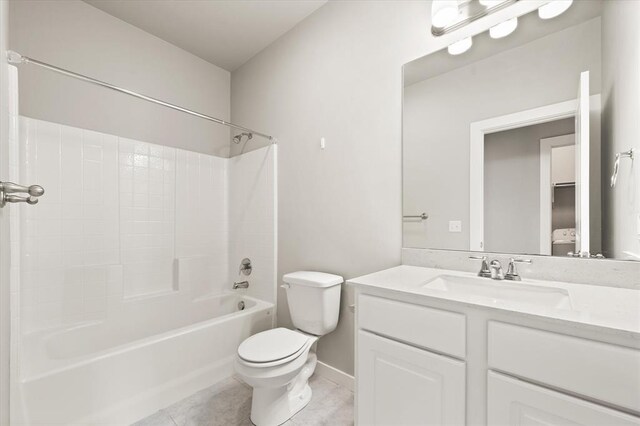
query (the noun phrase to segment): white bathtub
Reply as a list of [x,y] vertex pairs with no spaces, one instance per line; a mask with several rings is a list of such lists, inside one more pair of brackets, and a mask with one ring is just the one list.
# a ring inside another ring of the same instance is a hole
[[[249,335],[271,328],[273,323],[273,304],[236,294],[227,294],[194,301],[188,310],[172,310],[173,297],[160,297],[155,301],[134,301],[123,304],[120,312],[107,321],[89,323],[61,330],[33,333],[23,337],[19,377],[12,404],[12,424],[77,424],[82,423],[129,424],[205,387],[209,386],[233,374],[233,361],[238,345]],[[239,310],[239,302],[244,302],[244,310]]]

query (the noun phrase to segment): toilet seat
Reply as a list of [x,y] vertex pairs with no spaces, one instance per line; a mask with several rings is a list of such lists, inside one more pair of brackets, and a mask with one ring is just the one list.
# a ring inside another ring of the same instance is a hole
[[276,328],[271,330],[263,331],[248,338],[238,347],[238,360],[244,365],[257,368],[272,367],[287,363],[297,358],[309,348],[317,339],[315,336],[309,336],[297,331],[290,330],[285,328]]

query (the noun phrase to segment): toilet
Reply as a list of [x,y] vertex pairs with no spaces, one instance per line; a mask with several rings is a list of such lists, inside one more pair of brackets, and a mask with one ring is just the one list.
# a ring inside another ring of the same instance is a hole
[[253,387],[253,395],[251,411],[251,421],[258,426],[275,426],[285,422],[309,403],[312,393],[307,381],[315,370],[317,359],[312,347],[320,337],[333,331],[337,325],[339,313],[341,285],[344,280],[341,276],[311,271],[299,271],[284,275],[282,288],[285,288],[292,321],[296,329],[277,328],[261,332],[246,339],[239,346],[235,364],[236,373],[244,382]]

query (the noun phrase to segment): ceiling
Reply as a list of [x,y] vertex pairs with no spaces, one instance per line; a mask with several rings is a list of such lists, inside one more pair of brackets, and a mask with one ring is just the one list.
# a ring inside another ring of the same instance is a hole
[[211,63],[232,72],[328,1],[326,0],[169,0],[160,1],[138,0],[84,0],[89,4],[189,52]]

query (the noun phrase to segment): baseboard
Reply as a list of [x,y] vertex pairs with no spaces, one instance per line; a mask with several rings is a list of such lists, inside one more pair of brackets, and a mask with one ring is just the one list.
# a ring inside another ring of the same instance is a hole
[[346,388],[354,392],[355,385],[355,381],[354,377],[325,363],[318,361],[315,371],[317,375],[322,377]]

